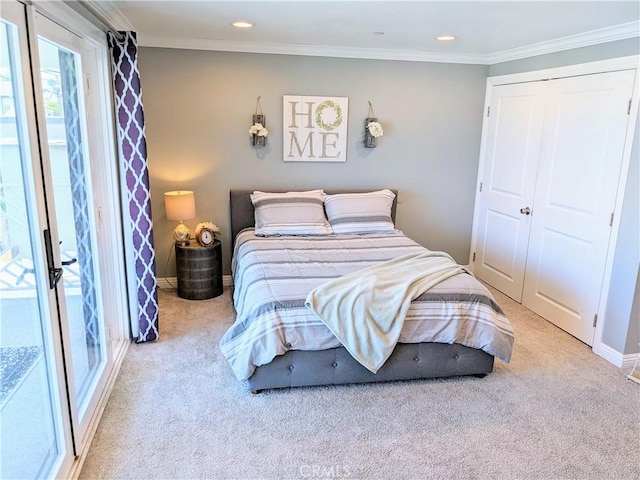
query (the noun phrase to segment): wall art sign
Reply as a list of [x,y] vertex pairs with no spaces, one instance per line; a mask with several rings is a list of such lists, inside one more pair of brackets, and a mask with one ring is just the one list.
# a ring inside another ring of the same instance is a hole
[[289,162],[345,162],[347,150],[348,97],[283,95],[283,160]]

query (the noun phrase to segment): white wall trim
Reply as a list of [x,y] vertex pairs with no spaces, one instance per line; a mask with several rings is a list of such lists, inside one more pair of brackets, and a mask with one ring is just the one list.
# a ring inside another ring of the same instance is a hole
[[[631,22],[516,48],[487,54],[460,54],[407,50],[373,49],[369,48],[271,43],[202,39],[148,35],[143,32],[138,32],[138,46],[151,47],[233,52],[311,56],[423,62],[489,65],[614,41],[638,37],[640,32],[640,21]],[[129,30],[136,31],[135,27],[117,7],[117,3],[110,0],[89,0],[89,5],[119,30]]]
[[640,21],[634,21],[627,23],[605,28],[544,42],[542,42],[519,48],[497,52],[493,54],[487,55],[487,61],[489,65],[541,55],[583,47],[620,40],[637,37],[640,32]]
[[98,13],[114,27],[121,31],[135,31],[135,28],[122,12],[117,8],[117,4],[115,2],[108,0],[88,0],[89,8],[96,11]]
[[[177,289],[177,277],[164,277],[157,279],[157,284],[159,289]],[[223,287],[233,286],[233,280],[231,275],[223,275]]]
[[638,76],[640,56],[635,56],[635,67],[636,73],[629,113],[629,118],[626,139],[624,148],[619,180],[612,227],[609,242],[609,246],[605,268],[598,312],[598,320],[594,336],[593,349],[596,354],[604,345],[603,340],[604,326],[606,323],[606,313],[613,270],[613,266],[615,257],[615,249],[619,235],[622,212],[623,202],[625,195],[631,159],[636,124],[640,106],[640,84]]
[[157,278],[157,285],[158,289],[176,289],[177,287],[177,278],[175,277],[165,277],[161,278]]
[[585,33],[491,54],[459,54],[405,50],[376,49],[349,47],[340,47],[320,45],[304,45],[200,39],[196,39],[147,35],[141,32],[138,39],[139,46],[150,47],[252,53],[331,57],[422,62],[491,65],[499,63],[614,41],[638,37],[640,26],[638,21]]
[[103,31],[91,23],[91,21],[70,7],[64,2],[58,1],[34,0],[32,4],[36,11],[76,35],[91,39],[101,45],[106,45],[106,39]]
[[139,46],[152,47],[249,53],[310,56],[383,60],[468,64],[487,64],[487,56],[480,54],[454,54],[405,50],[376,49],[317,45],[302,45],[271,43],[182,38],[147,35],[141,32],[138,39]]
[[640,353],[635,353],[637,354],[626,354],[622,356],[622,363],[621,367],[622,369],[629,370],[633,369],[633,368],[640,357]]
[[636,360],[640,357],[640,353],[630,354],[622,354],[611,347],[601,342],[596,350],[595,346],[593,352],[600,356],[619,368],[624,369],[631,369],[634,367]]
[[528,82],[551,79],[608,72],[626,69],[637,69],[640,61],[640,55],[631,55],[623,57],[559,67],[497,76],[490,76],[487,80],[488,86],[494,86],[515,83]]

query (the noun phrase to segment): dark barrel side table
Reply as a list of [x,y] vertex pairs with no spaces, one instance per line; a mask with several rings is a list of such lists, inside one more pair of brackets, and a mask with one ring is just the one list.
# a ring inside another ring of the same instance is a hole
[[193,241],[188,245],[181,245],[176,243],[177,292],[179,297],[194,300],[200,300],[213,298],[223,294],[221,242],[219,240],[215,240],[212,246],[204,247]]

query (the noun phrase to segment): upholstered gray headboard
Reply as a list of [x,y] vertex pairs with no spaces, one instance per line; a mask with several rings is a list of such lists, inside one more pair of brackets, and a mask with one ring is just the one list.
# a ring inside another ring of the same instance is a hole
[[[231,223],[232,245],[235,241],[236,236],[242,229],[254,226],[255,221],[253,205],[251,201],[250,194],[256,190],[273,192],[277,193],[289,191],[294,189],[285,190],[263,189],[256,188],[251,190],[245,189],[234,189],[230,190],[230,219]],[[374,191],[376,189],[345,189],[343,190],[324,190],[327,194],[350,193],[358,193]],[[393,221],[395,222],[398,194],[397,190],[391,189],[396,195],[392,205],[391,214]]]

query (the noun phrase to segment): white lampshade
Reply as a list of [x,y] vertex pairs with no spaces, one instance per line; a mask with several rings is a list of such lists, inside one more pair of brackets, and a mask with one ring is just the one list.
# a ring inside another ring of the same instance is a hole
[[166,215],[167,219],[180,221],[192,219],[196,217],[195,200],[194,191],[172,191],[164,193]]

